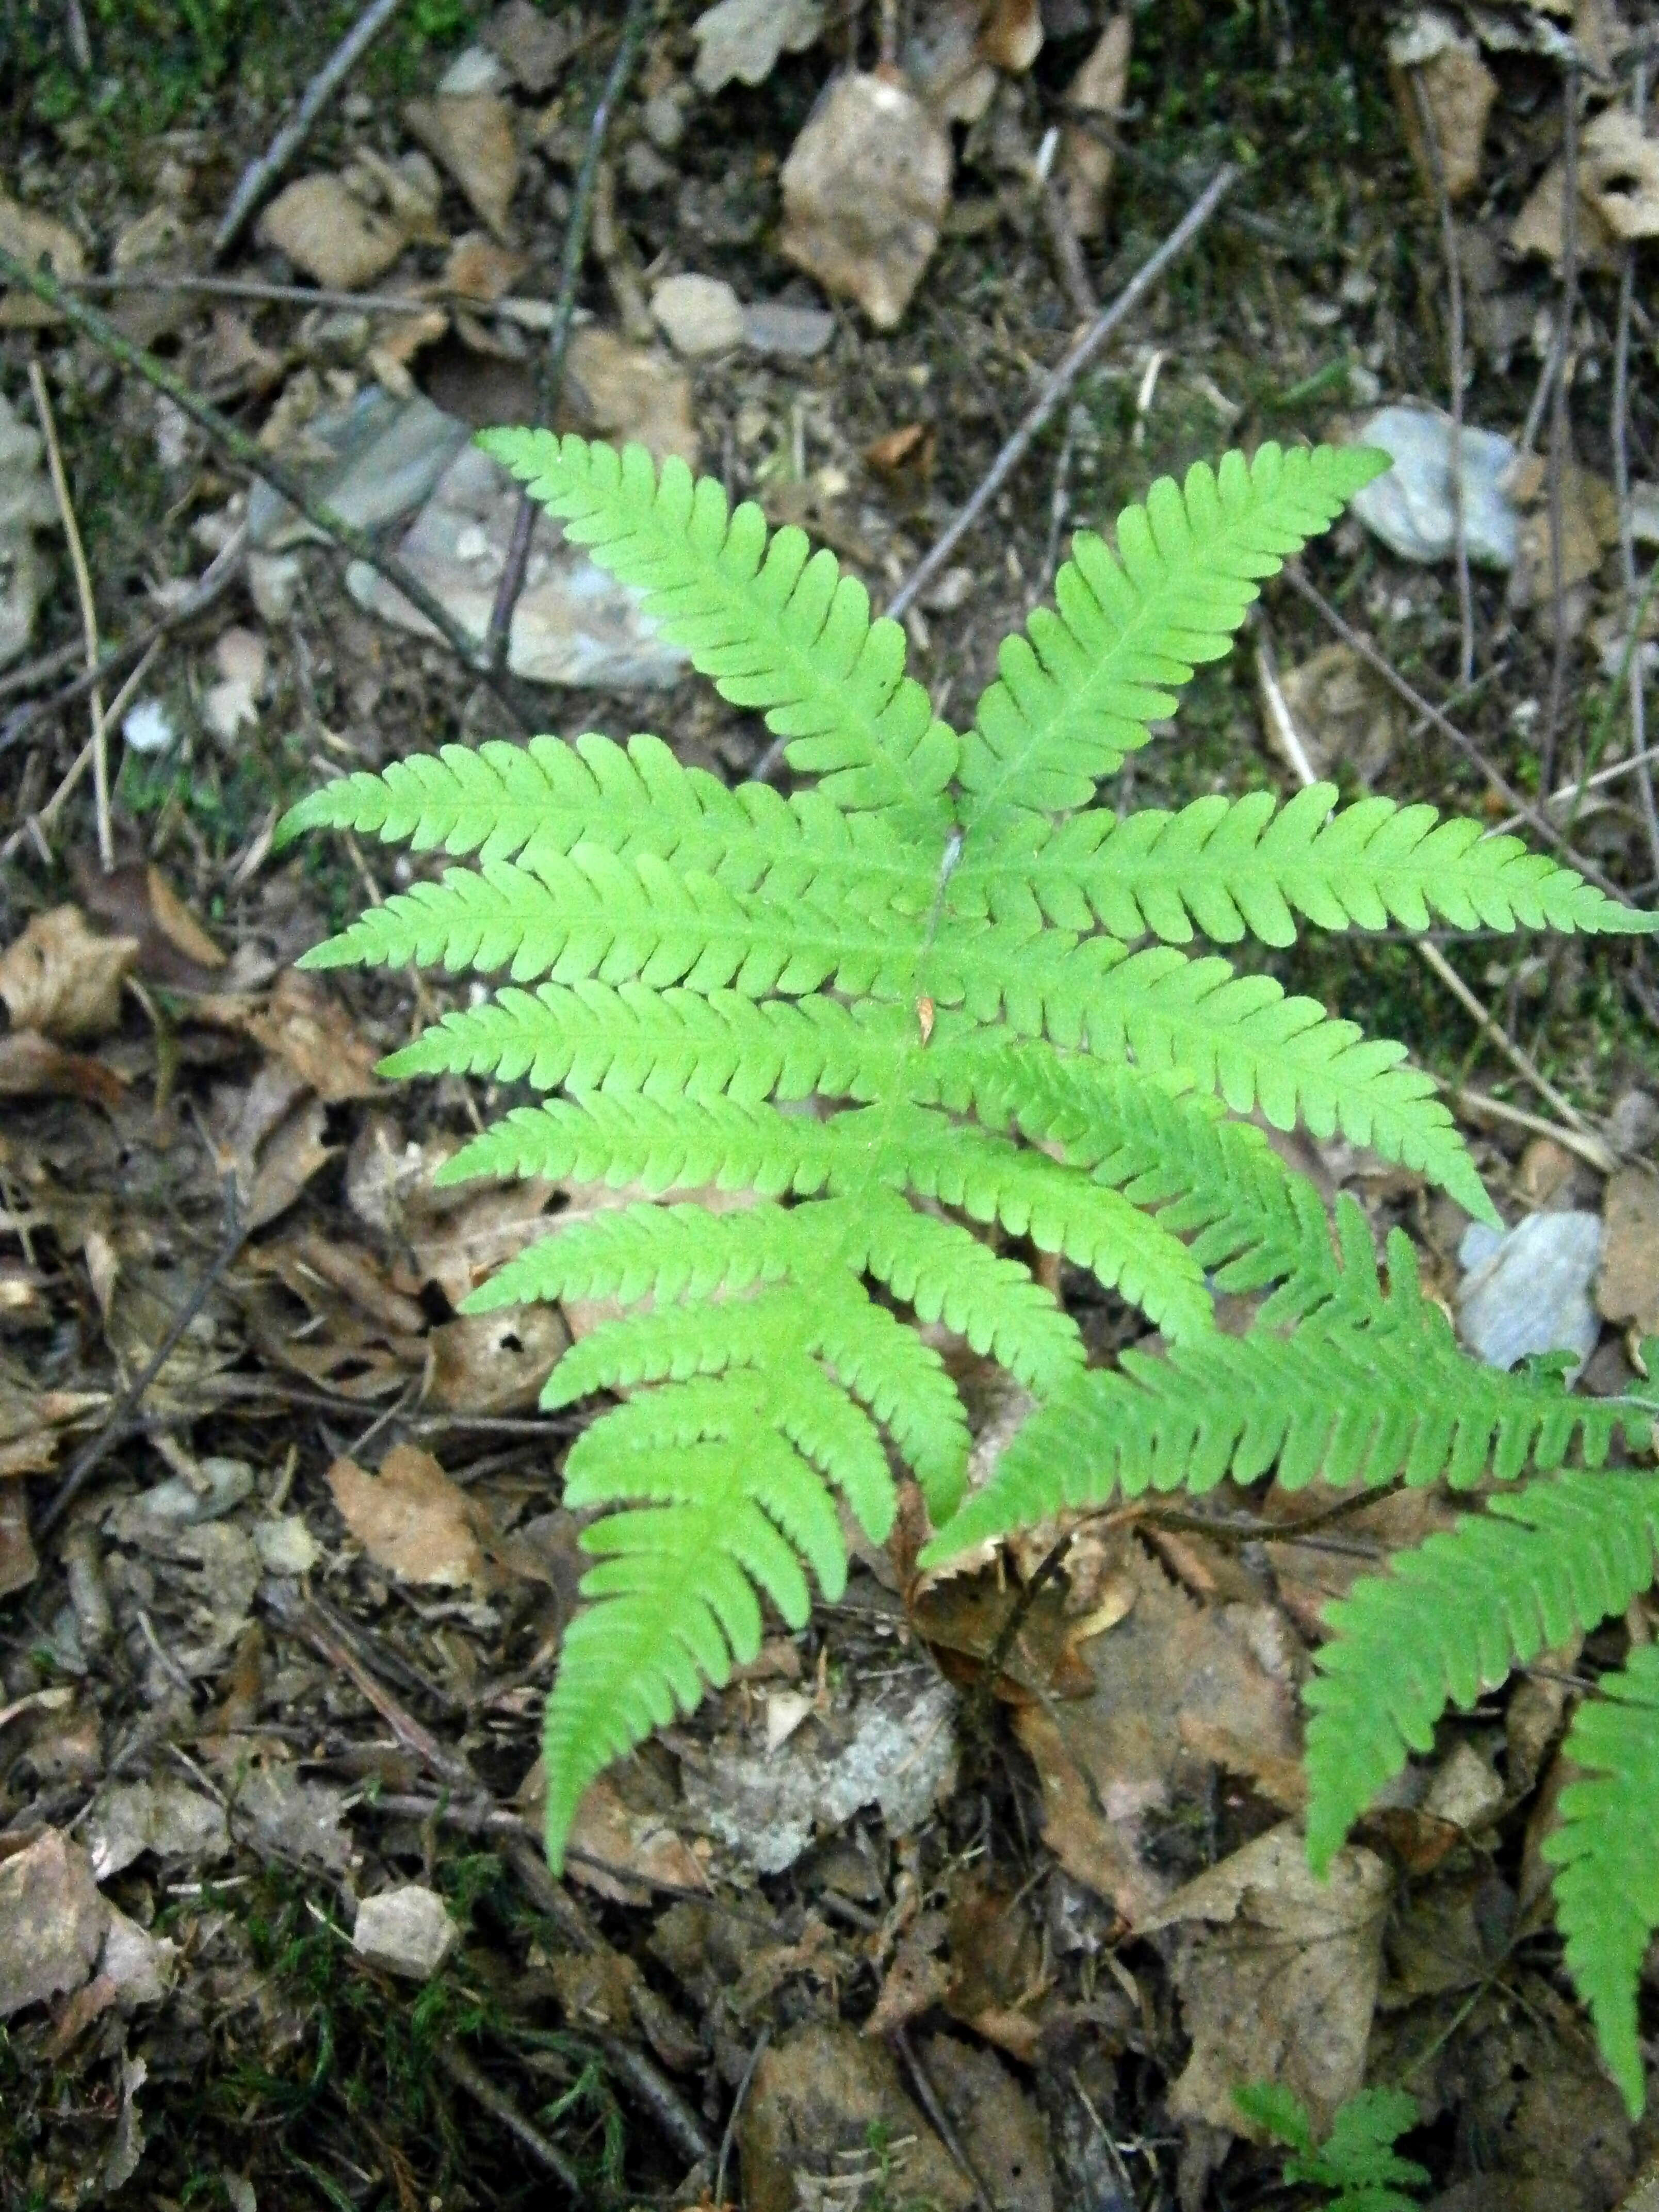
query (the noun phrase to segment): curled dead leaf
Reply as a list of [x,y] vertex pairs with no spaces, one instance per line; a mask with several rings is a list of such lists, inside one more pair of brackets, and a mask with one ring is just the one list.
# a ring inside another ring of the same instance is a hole
[[[1085,125],[1067,126],[1062,138],[1061,163],[1066,193],[1066,209],[1072,228],[1080,240],[1093,240],[1103,234],[1106,220],[1107,199],[1115,163],[1115,149],[1106,139]],[[1133,16],[1126,10],[1112,17],[1067,89],[1066,106],[1074,112],[1096,118],[1109,127],[1125,106],[1133,40]]]
[[34,917],[0,957],[0,995],[15,1030],[33,1030],[58,1042],[86,1042],[106,1036],[119,1026],[122,986],[137,962],[139,946],[134,937],[106,938],[92,931],[79,908],[67,903]]
[[454,1587],[481,1581],[486,1568],[478,1534],[480,1509],[445,1473],[433,1455],[409,1445],[397,1445],[386,1453],[378,1476],[371,1475],[348,1457],[337,1458],[326,1474],[330,1489],[348,1529],[374,1562],[402,1582]]

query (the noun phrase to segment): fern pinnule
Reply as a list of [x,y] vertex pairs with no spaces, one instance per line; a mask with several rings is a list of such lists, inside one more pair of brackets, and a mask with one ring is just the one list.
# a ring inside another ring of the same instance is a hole
[[[1435,1725],[1449,1705],[1471,1706],[1481,1693],[1500,1687],[1514,1668],[1622,1610],[1653,1581],[1659,1542],[1659,1478],[1582,1472],[1489,1498],[1486,1510],[1391,1559],[1388,1573],[1365,1578],[1326,1613],[1332,1636],[1316,1656],[1319,1674],[1308,1687],[1309,1857],[1318,1869],[1328,1865],[1358,1814],[1413,1753],[1431,1749]],[[1587,1450],[1617,1425],[1639,1442],[1640,1421],[1620,1410],[1584,1425]]]
[[1642,2114],[1647,2072],[1638,2028],[1638,2002],[1643,1965],[1659,1921],[1659,1647],[1632,1648],[1623,1669],[1602,1675],[1595,1698],[1580,1706],[1564,1745],[1564,1754],[1583,1774],[1563,1789],[1558,1804],[1559,1826],[1543,1840],[1543,1856],[1555,1866],[1554,1894],[1569,1971],[1593,2018],[1604,2056],[1633,2119]]

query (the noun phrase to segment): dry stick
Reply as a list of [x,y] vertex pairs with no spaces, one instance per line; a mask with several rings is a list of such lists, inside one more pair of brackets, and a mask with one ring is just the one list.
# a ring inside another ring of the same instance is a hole
[[[1413,949],[1441,983],[1450,991],[1480,1029],[1572,1129],[1590,1143],[1595,1143],[1583,1119],[1492,1017],[1434,944],[1419,938],[1413,939]],[[1267,708],[1267,722],[1275,743],[1304,789],[1316,781],[1272,663],[1270,650],[1258,643],[1256,659],[1257,678]]]
[[[9,860],[24,841],[32,838],[39,848],[76,789],[96,756],[96,737],[88,738],[47,802],[14,830],[0,850],[0,863]],[[104,719],[104,728],[118,727],[124,712],[160,650],[160,641],[153,641],[118,690]]]
[[54,1528],[104,1458],[126,1436],[139,1404],[242,1248],[247,1236],[234,1174],[223,1177],[223,1232],[220,1248],[183,1305],[178,1310],[149,1362],[110,1407],[96,1433],[83,1448],[35,1523],[35,1534],[42,1538]]
[[1550,438],[1547,459],[1551,599],[1554,635],[1550,682],[1539,750],[1540,789],[1547,789],[1553,780],[1556,748],[1571,642],[1565,620],[1563,541],[1565,530],[1565,475],[1571,431],[1567,404],[1568,365],[1578,287],[1577,191],[1577,69],[1569,61],[1564,75],[1564,110],[1561,337],[1552,389]]
[[301,481],[152,354],[130,342],[100,313],[65,291],[50,274],[33,269],[0,246],[0,276],[9,284],[21,285],[58,312],[95,345],[159,390],[239,463],[265,481],[331,541],[376,569],[428,622],[465,666],[481,677],[521,729],[530,729],[531,720],[505,678],[480,663],[476,644],[430,591],[397,556],[380,550],[370,536],[313,495]]
[[[550,425],[562,392],[581,270],[594,210],[595,196],[606,135],[616,107],[637,61],[652,9],[652,0],[629,0],[617,50],[592,117],[564,238],[560,283],[546,347],[538,373],[536,422]],[[489,619],[484,659],[493,678],[499,681],[507,668],[514,610],[523,588],[539,507],[526,488],[520,495],[507,555]]]
[[1218,172],[1185,216],[1121,292],[1073,345],[1049,377],[1036,403],[1002,448],[972,496],[892,598],[884,611],[888,617],[898,617],[940,572],[963,538],[978,522],[1067,393],[1106,343],[1202,229],[1242,173],[1229,163]]
[[91,741],[96,799],[96,825],[100,864],[106,874],[114,868],[112,825],[111,817],[107,738],[101,687],[96,677],[100,653],[95,603],[82,544],[67,480],[45,378],[38,359],[31,359],[28,370],[30,386],[46,445],[50,477],[70,559],[80,610],[88,672],[93,678],[90,693],[92,731]]
[[1467,536],[1462,469],[1463,441],[1464,308],[1460,255],[1438,131],[1419,67],[1411,70],[1412,88],[1435,191],[1449,287],[1448,342],[1450,413],[1450,483],[1460,626],[1459,682],[1466,687],[1473,678],[1474,657],[1474,606]]
[[[94,670],[85,672],[47,699],[15,712],[0,732],[0,752],[21,740],[37,725],[62,712],[130,659],[149,654],[172,632],[210,608],[233,580],[246,548],[246,524],[237,528],[185,597],[146,629],[123,641],[103,655]],[[106,722],[118,721],[119,707],[112,705]]]
[[925,2113],[950,2156],[971,2187],[979,2212],[994,2212],[994,2199],[981,2174],[945,2111],[933,2080],[910,2040],[907,2028],[902,2024],[892,2032],[892,2040],[902,2057]]
[[437,2051],[438,2063],[452,2080],[504,2128],[549,2172],[579,2204],[589,2201],[578,2174],[562,2152],[526,2118],[510,2099],[469,2058],[453,2045],[443,2045]]
[[1459,750],[1478,769],[1511,810],[1516,820],[1528,824],[1545,842],[1561,853],[1577,872],[1622,906],[1633,907],[1635,902],[1588,857],[1574,852],[1560,831],[1509,782],[1468,735],[1412,685],[1382,653],[1354,629],[1292,562],[1283,570],[1285,581],[1321,617],[1327,626],[1387,684],[1391,690]]
[[422,315],[435,307],[460,308],[481,319],[500,318],[544,328],[550,319],[550,306],[544,301],[510,295],[494,301],[437,286],[414,293],[378,294],[250,279],[203,276],[194,273],[137,270],[118,273],[59,277],[64,289],[78,293],[182,294],[252,302],[333,308],[371,313]]
[[722,2136],[716,2164],[712,2197],[716,2212],[725,2204],[725,2181],[738,2124],[757,2068],[771,2039],[772,2029],[769,2024],[763,2027],[751,2051],[735,2094],[732,2106]]
[[1583,1133],[1529,1112],[1466,1085],[1455,1092],[1455,1103],[1463,1112],[1477,1121],[1485,1118],[1509,1124],[1534,1135],[1547,1137],[1581,1158],[1604,1176],[1612,1174],[1620,1163],[1612,1147],[1592,1133]]
[[[1559,787],[1546,802],[1553,809],[1573,808],[1589,793],[1649,767],[1659,757],[1659,748],[1650,748],[1635,756],[1628,757],[1583,778]],[[1513,814],[1494,825],[1492,835],[1509,833],[1522,825],[1525,817]]]
[[[1634,295],[1636,249],[1627,242],[1623,254],[1615,336],[1612,429],[1614,488],[1618,504],[1620,568],[1626,604],[1626,617],[1634,630],[1638,623],[1641,599],[1635,566],[1629,463],[1629,356]],[[1644,678],[1641,642],[1637,637],[1630,667],[1630,710],[1633,763],[1638,775],[1642,810],[1656,873],[1659,873],[1659,811],[1646,747]],[[1647,88],[1645,52],[1638,60],[1632,94],[1638,130],[1644,128]]]
[[403,0],[373,0],[306,88],[293,118],[278,131],[266,152],[246,169],[214,236],[211,251],[215,260],[222,257],[270,188],[304,142],[316,119],[343,82],[403,4]]

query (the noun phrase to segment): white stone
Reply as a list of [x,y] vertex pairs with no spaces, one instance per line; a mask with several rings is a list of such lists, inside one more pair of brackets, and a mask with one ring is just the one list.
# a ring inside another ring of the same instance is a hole
[[353,1938],[354,1948],[368,1963],[413,1979],[428,1980],[443,1963],[458,1939],[458,1931],[440,1896],[424,1886],[410,1884],[365,1899],[359,1907]]
[[746,306],[742,309],[744,342],[754,351],[786,358],[807,359],[823,351],[834,337],[836,324],[834,313],[823,309],[776,301],[759,301]]
[[302,1515],[294,1514],[258,1522],[253,1525],[252,1541],[262,1568],[267,1574],[294,1578],[311,1571],[322,1554]]
[[253,605],[263,620],[273,627],[286,623],[296,602],[303,570],[297,555],[270,552],[251,551],[247,559],[247,580]]
[[[1351,503],[1353,514],[1403,560],[1429,564],[1450,558],[1456,544],[1451,469],[1452,424],[1448,417],[1429,409],[1396,405],[1385,408],[1363,424],[1354,442],[1382,448],[1391,455],[1395,466],[1361,489]],[[1460,479],[1468,557],[1477,565],[1504,570],[1514,566],[1518,545],[1518,517],[1504,483],[1517,456],[1512,442],[1498,434],[1465,425],[1461,434]]]
[[724,353],[742,343],[746,334],[744,311],[732,288],[723,281],[691,273],[665,279],[652,294],[652,311],[676,351],[689,358],[700,358]]
[[1472,1224],[1460,1248],[1459,1260],[1468,1270],[1458,1295],[1458,1327],[1466,1343],[1486,1363],[1508,1370],[1528,1356],[1563,1350],[1573,1355],[1570,1378],[1575,1378],[1599,1340],[1600,1323],[1590,1293],[1600,1261],[1602,1235],[1601,1219],[1593,1213],[1576,1211],[1530,1215],[1496,1241],[1483,1224]]

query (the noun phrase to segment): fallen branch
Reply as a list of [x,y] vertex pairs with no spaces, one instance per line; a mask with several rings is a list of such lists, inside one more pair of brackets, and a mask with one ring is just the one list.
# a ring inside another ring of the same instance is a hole
[[316,119],[356,64],[397,13],[404,0],[373,0],[309,83],[292,118],[279,131],[266,151],[246,169],[214,236],[211,251],[216,260],[224,254],[303,143]]
[[0,278],[32,292],[102,350],[161,392],[237,462],[270,485],[331,541],[377,570],[434,628],[465,667],[480,676],[520,728],[528,732],[533,722],[505,677],[480,661],[475,641],[459,625],[442,604],[396,555],[380,550],[370,536],[312,494],[297,476],[201,396],[156,356],[127,339],[106,317],[69,292],[45,270],[33,269],[0,246]]
[[[592,114],[564,237],[560,282],[547,343],[537,373],[536,422],[550,425],[562,392],[580,274],[592,222],[605,143],[615,108],[637,61],[652,9],[651,0],[629,0],[617,52]],[[514,611],[523,589],[539,507],[526,489],[520,494],[507,557],[489,622],[483,658],[494,680],[500,681],[507,669]]]
[[65,289],[77,293],[180,294],[258,303],[322,307],[368,313],[419,316],[435,307],[460,309],[481,319],[501,319],[532,330],[550,327],[552,309],[546,301],[509,294],[494,301],[436,285],[416,292],[371,293],[251,279],[139,269],[111,274],[64,276],[58,279]]
[[66,475],[45,376],[38,359],[31,359],[28,372],[31,391],[44,439],[51,483],[71,564],[82,623],[86,667],[89,680],[92,730],[90,743],[96,798],[96,828],[100,861],[106,874],[115,866],[111,811],[106,725],[99,665],[101,655],[95,601],[83,545]]
[[452,2044],[439,2046],[436,2055],[440,2066],[459,2087],[514,2136],[532,2158],[557,2180],[577,2203],[587,2203],[589,2197],[574,2168],[554,2144],[532,2124],[506,2094],[473,2062]]

